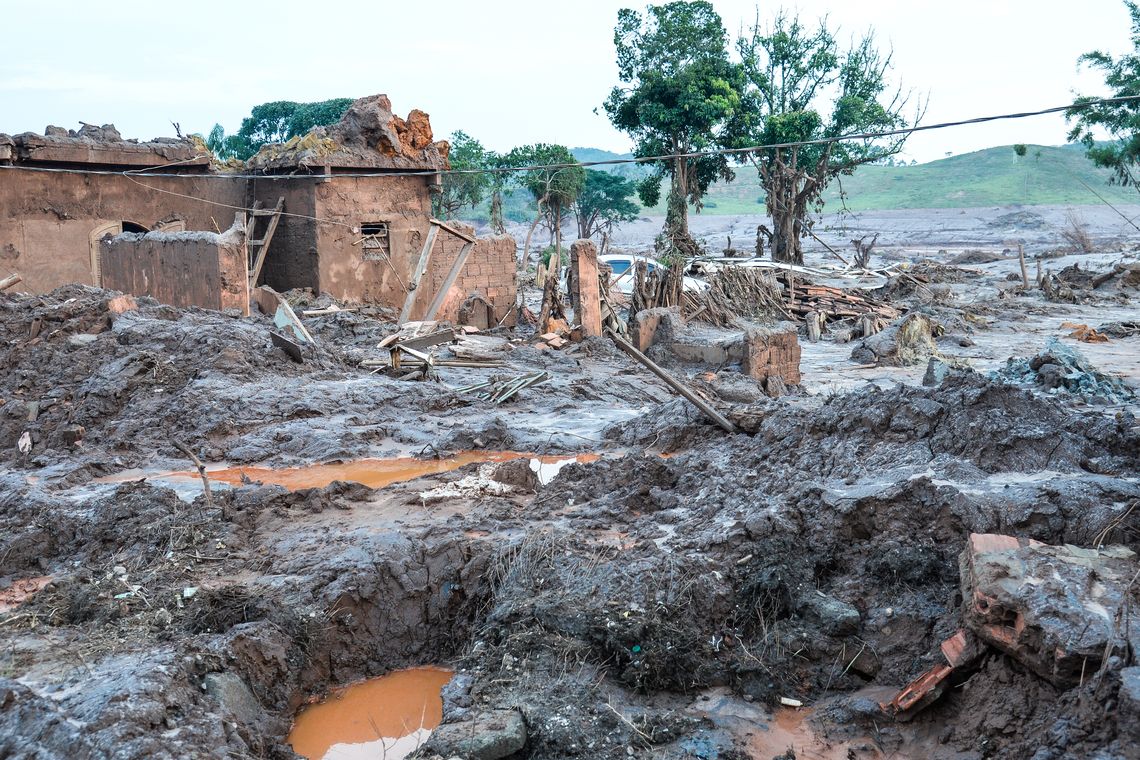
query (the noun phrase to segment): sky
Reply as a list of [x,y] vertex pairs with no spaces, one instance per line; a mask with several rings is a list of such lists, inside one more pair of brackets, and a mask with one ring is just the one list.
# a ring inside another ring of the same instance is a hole
[[[532,0],[403,2],[257,2],[199,0],[195,3],[61,1],[19,5],[18,21],[0,48],[0,132],[42,131],[48,123],[78,129],[79,122],[116,124],[124,136],[144,139],[173,134],[176,121],[184,133],[208,131],[216,122],[232,133],[253,105],[274,100],[309,101],[387,93],[399,114],[417,108],[429,112],[437,139],[461,129],[496,151],[538,141],[627,152],[631,141],[611,126],[600,106],[617,80],[612,31],[619,7],[644,8],[644,3],[587,0],[559,3]],[[894,80],[928,103],[924,124],[1062,105],[1078,94],[1107,94],[1099,73],[1078,70],[1077,56],[1094,48],[1119,53],[1130,49],[1128,13],[1121,0],[1085,0],[1078,4],[1053,0],[848,0],[844,2],[808,0],[758,5],[751,0],[713,0],[731,35],[783,8],[813,22],[825,14],[844,40],[872,29],[884,48],[894,49]],[[904,156],[923,162],[992,146],[1019,143],[1054,145],[1065,143],[1065,120],[1058,115],[916,134],[908,142]]]

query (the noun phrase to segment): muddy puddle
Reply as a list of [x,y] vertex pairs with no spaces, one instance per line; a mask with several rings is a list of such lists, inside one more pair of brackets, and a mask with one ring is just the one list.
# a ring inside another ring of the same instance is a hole
[[[694,712],[709,720],[715,728],[736,737],[736,743],[744,748],[748,756],[760,760],[784,756],[791,749],[798,760],[870,760],[889,757],[895,760],[908,760],[929,757],[931,748],[922,743],[911,741],[890,750],[879,746],[870,736],[851,739],[831,739],[820,733],[811,722],[814,709],[781,707],[771,712],[757,704],[747,703],[723,688],[714,688],[701,695],[693,706]],[[698,755],[704,743],[699,738],[689,739],[687,749]]]
[[295,752],[309,760],[401,760],[421,746],[442,718],[441,688],[451,679],[451,670],[434,667],[420,667],[395,672],[337,690],[324,701],[304,708],[297,716],[288,739]]
[[[528,458],[542,485],[550,482],[564,466],[574,462],[589,463],[601,458],[601,454],[591,453],[568,455],[538,456],[526,452],[477,450],[460,452],[449,457],[438,459],[423,459],[408,457],[387,459],[369,458],[340,463],[318,464],[287,468],[248,466],[207,469],[209,480],[235,486],[256,482],[280,485],[292,490],[323,487],[335,481],[356,482],[372,488],[378,488],[431,475],[449,472],[474,463],[493,463]],[[134,471],[100,479],[95,482],[120,482],[142,478],[187,483],[198,483],[198,473],[186,471],[155,473]]]

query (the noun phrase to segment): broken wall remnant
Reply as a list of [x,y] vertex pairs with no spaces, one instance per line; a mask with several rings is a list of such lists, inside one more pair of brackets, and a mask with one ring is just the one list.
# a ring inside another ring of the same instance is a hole
[[[478,239],[468,254],[465,265],[449,288],[434,319],[457,322],[461,306],[472,296],[478,296],[491,305],[492,326],[501,324],[511,326],[515,324],[515,304],[517,292],[516,253],[517,245],[513,237],[503,235]],[[441,231],[436,240],[428,271],[421,282],[411,319],[422,319],[430,305],[446,282],[447,276],[465,244],[463,240]],[[467,235],[474,236],[474,228],[464,224],[447,223]]]
[[670,342],[684,331],[684,320],[679,306],[672,306],[640,310],[631,316],[629,327],[629,340],[636,349],[644,353],[659,341],[659,331],[661,342]]
[[787,387],[798,386],[801,382],[800,366],[801,350],[795,325],[788,323],[782,323],[772,328],[752,327],[745,332],[742,365],[742,372],[759,381],[771,395],[780,395]]
[[601,298],[598,271],[597,250],[594,244],[588,240],[578,240],[571,244],[570,262],[572,287],[571,298],[574,310],[575,324],[581,326],[584,337],[600,337],[602,333]]
[[1035,673],[1064,689],[1088,679],[1112,651],[1140,651],[1140,617],[1135,598],[1140,592],[1134,585],[1139,567],[1136,555],[1123,545],[1089,549],[1068,545],[1056,546],[997,534],[972,534],[960,560],[965,624],[983,640],[1014,657]]
[[161,302],[180,307],[195,306],[219,310],[236,309],[248,317],[250,310],[248,257],[244,222],[239,214],[232,227],[223,234],[207,232],[171,232],[125,233],[101,240],[101,267],[104,287],[138,296],[150,296]]

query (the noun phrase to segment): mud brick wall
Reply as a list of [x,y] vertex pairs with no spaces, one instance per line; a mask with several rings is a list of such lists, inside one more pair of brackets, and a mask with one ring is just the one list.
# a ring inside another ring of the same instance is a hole
[[[516,256],[517,244],[511,236],[497,236],[479,239],[469,254],[464,268],[460,273],[435,318],[442,320],[457,321],[460,306],[470,295],[479,295],[493,306],[493,321],[497,324],[502,320],[504,325],[513,325],[515,316],[513,309],[517,292]],[[411,315],[413,319],[421,318],[439,290],[465,242],[440,228],[427,272],[421,283],[416,308]],[[457,224],[456,228],[468,234],[474,234],[473,228]]]
[[[100,238],[122,232],[124,221],[151,231],[164,222],[180,222],[184,229],[213,230],[215,222],[224,229],[233,220],[233,211],[209,201],[232,206],[246,206],[247,181],[218,176],[182,178],[149,177],[144,180],[115,175],[47,173],[6,170],[0,180],[0,272],[18,271],[24,279],[18,290],[43,293],[67,283],[96,284]],[[169,193],[185,194],[191,198],[178,197]],[[140,187],[139,181],[152,189]]]
[[753,328],[746,332],[744,340],[744,353],[742,361],[742,372],[765,384],[769,378],[779,378],[787,386],[799,385],[801,381],[800,364],[801,354],[796,327],[790,324],[780,324],[773,328]]
[[[389,176],[339,177],[334,174],[331,179],[311,185],[313,213],[322,221],[316,224],[315,262],[300,266],[316,270],[319,290],[341,300],[379,304],[398,310],[403,307],[407,287],[420,256],[428,232],[431,215],[430,177],[420,176]],[[388,257],[366,258],[361,241],[361,225],[384,222],[388,225],[390,249]],[[259,188],[258,195],[266,203],[275,203],[280,192],[268,187],[268,193]]]
[[161,302],[180,307],[195,306],[219,310],[236,309],[249,316],[248,259],[244,230],[236,225],[222,235],[206,232],[146,233],[126,233],[102,241],[101,250],[104,286],[137,296],[150,296]]

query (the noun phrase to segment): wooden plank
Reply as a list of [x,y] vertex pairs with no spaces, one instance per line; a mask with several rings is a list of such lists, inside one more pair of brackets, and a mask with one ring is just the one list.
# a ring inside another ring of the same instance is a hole
[[652,372],[676,392],[695,405],[702,412],[728,433],[738,432],[736,426],[703,400],[698,397],[689,389],[670,375],[636,348],[616,334],[613,330],[606,328],[606,332],[618,347]]
[[471,250],[474,246],[474,239],[468,239],[471,241],[465,244],[457,256],[446,278],[441,284],[423,320],[433,320],[463,268]]
[[260,241],[255,241],[249,245],[257,244],[259,247],[256,255],[256,259],[250,277],[250,286],[255,287],[265,260],[268,249],[279,221],[284,202],[284,196],[281,196],[272,212],[266,231]]
[[10,288],[22,281],[22,277],[19,273],[14,273],[0,280],[0,291]]
[[431,224],[438,226],[455,236],[469,243],[476,243],[476,238],[472,235],[470,235],[459,230],[443,221],[434,218],[430,219]]
[[398,322],[402,325],[409,320],[416,301],[419,286],[428,264],[439,227],[432,219],[425,243],[412,278]]

